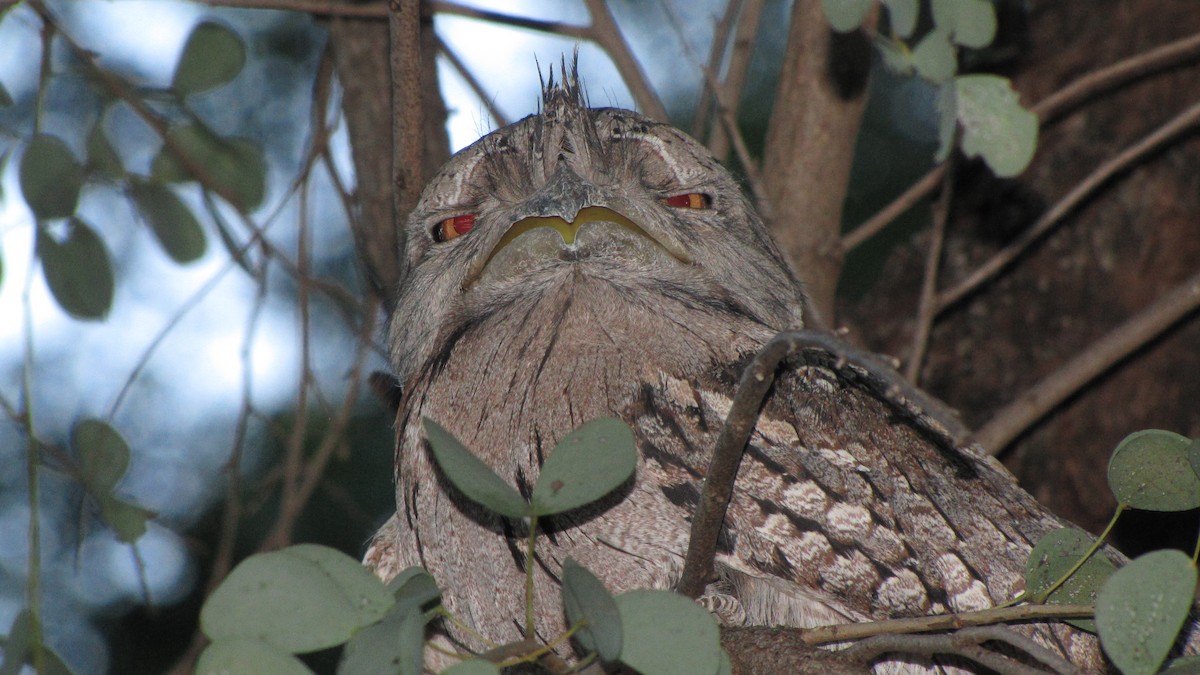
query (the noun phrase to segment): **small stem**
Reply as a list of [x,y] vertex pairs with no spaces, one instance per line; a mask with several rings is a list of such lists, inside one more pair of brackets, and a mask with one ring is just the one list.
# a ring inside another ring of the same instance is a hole
[[448,621],[460,630],[467,633],[472,637],[483,643],[489,649],[493,649],[500,646],[483,635],[457,617],[442,605],[439,605],[430,611],[431,617],[440,617]]
[[529,517],[529,533],[525,559],[526,575],[525,594],[526,616],[526,639],[533,639],[535,635],[534,614],[534,555],[536,535],[537,515]]
[[1082,567],[1086,562],[1100,547],[1111,532],[1118,519],[1128,506],[1124,504],[1119,504],[1112,518],[1104,530],[1088,550],[1066,573],[1047,589],[1030,600],[1035,604],[1044,604],[1046,599]]

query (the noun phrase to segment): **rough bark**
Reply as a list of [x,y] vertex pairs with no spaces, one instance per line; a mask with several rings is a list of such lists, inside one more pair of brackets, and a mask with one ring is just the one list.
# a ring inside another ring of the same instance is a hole
[[[356,198],[359,208],[353,226],[360,259],[371,287],[389,306],[400,274],[401,241],[397,224],[406,214],[394,214],[393,201],[392,87],[388,21],[378,19],[333,18],[330,22],[330,37],[342,91],[342,106],[353,150],[356,179]],[[435,62],[436,40],[431,20],[426,16],[421,19],[421,92],[399,92],[423,109],[422,132],[415,138],[399,140],[401,144],[419,143],[422,147],[421,183],[446,160],[449,153],[445,105],[440,96]]]
[[799,0],[793,7],[787,47],[774,109],[766,137],[762,174],[771,211],[768,217],[773,235],[798,276],[806,280],[813,305],[826,321],[833,320],[833,299],[843,260],[839,245],[842,208],[859,124],[865,102],[871,47],[863,31],[837,35],[830,30],[818,0]]

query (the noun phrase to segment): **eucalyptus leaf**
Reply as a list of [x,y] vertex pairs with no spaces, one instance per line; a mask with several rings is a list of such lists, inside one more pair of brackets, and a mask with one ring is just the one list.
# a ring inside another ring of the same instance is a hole
[[188,263],[200,258],[205,252],[206,242],[202,227],[190,210],[169,187],[156,182],[133,179],[130,183],[130,196],[140,214],[150,226],[156,238],[170,257],[177,263]]
[[393,592],[398,610],[410,608],[418,610],[440,597],[441,592],[432,576],[422,568],[416,567],[417,573],[409,576],[401,583],[397,585],[389,584],[388,589]]
[[877,39],[874,43],[882,58],[884,65],[891,71],[901,75],[911,75],[914,69],[912,52],[903,43],[882,38]]
[[995,8],[990,0],[931,0],[931,10],[936,29],[951,35],[955,44],[978,49],[988,46],[993,41],[997,26]]
[[[241,211],[250,211],[260,205],[265,194],[266,163],[259,145],[249,140],[235,137],[227,138],[220,137],[200,125],[194,124],[174,128],[167,133],[171,144],[165,144],[153,160],[151,166],[151,177],[162,182],[181,182],[197,180],[229,201]],[[178,148],[199,168],[200,175],[194,175],[173,153],[172,144]]]
[[102,420],[89,418],[82,420],[75,425],[71,434],[71,444],[79,457],[79,465],[83,482],[95,493],[106,493],[111,491],[127,470],[130,457],[130,449],[118,431]]
[[950,80],[955,74],[957,70],[957,53],[951,42],[947,33],[935,30],[926,34],[913,50],[911,59],[914,67],[919,75],[929,81],[940,84]]
[[909,38],[915,29],[919,15],[919,5],[918,0],[883,0],[883,4],[887,8],[891,27],[894,33],[901,38]]
[[410,607],[405,611],[396,611],[394,607],[382,620],[359,630],[347,644],[337,669],[338,675],[374,675],[378,673],[422,673],[425,626],[424,617],[419,609]]
[[485,463],[464,446],[445,429],[429,418],[422,418],[426,438],[438,465],[451,483],[470,499],[503,516],[511,518],[524,518],[532,515],[529,504]]
[[108,252],[99,236],[81,219],[73,217],[68,221],[66,237],[60,242],[53,237],[41,225],[37,229],[37,252],[42,264],[44,277],[51,292],[60,307],[75,318],[89,320],[105,318],[111,307],[114,290],[114,281],[112,267]]
[[616,418],[602,418],[588,422],[561,438],[541,468],[539,476],[531,495],[532,510],[536,515],[541,516],[563,512],[592,502],[609,493],[633,475],[637,461],[636,443],[628,425]]
[[124,166],[118,154],[109,141],[101,123],[97,123],[91,129],[86,144],[86,166],[88,170],[110,178],[123,178],[126,173]]
[[864,21],[868,12],[875,0],[821,0],[822,9],[831,26],[836,32],[844,33],[856,30]]
[[1156,511],[1181,511],[1200,507],[1200,479],[1192,466],[1191,439],[1170,431],[1150,429],[1132,433],[1120,442],[1111,457],[1108,469],[1108,482],[1118,502],[1134,508]]
[[1012,177],[1022,172],[1032,158],[1037,145],[1038,129],[1038,117],[1021,106],[1017,94],[1012,89],[1009,80],[995,75],[968,75],[955,78],[957,118],[963,129],[962,150],[968,156],[980,156],[998,177]]
[[563,603],[568,622],[571,626],[582,620],[587,621],[586,626],[575,634],[575,638],[586,651],[595,651],[604,662],[613,662],[620,656],[622,641],[622,625],[619,611],[614,600],[602,583],[590,571],[568,557],[562,565],[562,583]]
[[246,638],[217,639],[202,652],[196,665],[195,675],[311,675],[312,671],[296,658],[266,643]]
[[[1072,528],[1062,528],[1050,532],[1037,542],[1029,556],[1026,572],[1026,594],[1037,597],[1066,574],[1093,545],[1095,539],[1083,531]],[[1117,568],[1101,551],[1095,551],[1088,560],[1045,599],[1048,604],[1094,604],[1100,588]],[[1095,622],[1089,619],[1074,619],[1066,621],[1079,628],[1092,632],[1096,631]]]
[[115,497],[110,494],[99,495],[101,519],[113,529],[119,540],[125,543],[134,543],[144,535],[147,529],[147,521],[155,517],[156,513]]
[[0,675],[19,675],[26,660],[31,651],[32,641],[32,624],[29,609],[23,609],[15,617],[3,641],[3,657],[0,661]]
[[640,672],[661,675],[702,675],[715,674],[721,666],[720,632],[715,619],[701,606],[685,597],[669,591],[635,590],[620,595],[614,598],[620,614],[623,630],[620,661]]
[[381,619],[395,603],[385,586],[357,561],[333,549],[309,544],[303,544],[272,552],[254,555],[242,561],[207,599],[201,612],[201,627],[211,640],[249,638],[270,644],[288,653],[301,653],[331,647],[347,641],[356,631]]
[[1189,557],[1180,551],[1171,549],[1155,551],[1141,556],[1116,572],[1100,591],[1096,607],[1096,622],[1104,651],[1125,675],[1149,675],[1158,671],[1175,641],[1192,606],[1197,580],[1197,572]]
[[19,180],[22,194],[28,206],[38,219],[66,218],[74,214],[83,182],[83,169],[65,143],[57,137],[49,134],[39,134],[29,141],[22,156],[19,168]]
[[242,69],[246,61],[246,50],[241,38],[230,28],[212,21],[206,21],[197,25],[190,34],[176,68],[172,82],[172,88],[181,95],[186,96],[218,87],[232,80]]

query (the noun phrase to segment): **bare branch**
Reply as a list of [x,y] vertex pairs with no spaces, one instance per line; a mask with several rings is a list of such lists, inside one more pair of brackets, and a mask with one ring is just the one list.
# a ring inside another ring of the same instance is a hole
[[589,26],[581,26],[560,22],[535,19],[496,12],[439,0],[434,0],[427,3],[431,12],[449,14],[471,18],[501,25],[564,36],[582,40],[593,40],[593,28]]
[[975,440],[991,454],[997,454],[1017,437],[1051,410],[1099,375],[1162,334],[1177,322],[1200,307],[1200,272],[1164,295],[1148,308],[1116,328],[1073,359],[1027,390],[1022,395],[995,414],[975,435]]
[[941,196],[935,208],[933,224],[918,305],[912,345],[904,373],[905,377],[914,384],[919,384],[921,367],[924,359],[933,322],[936,317],[936,302],[938,273],[940,268],[946,227],[952,203],[953,193],[954,172],[952,167],[945,170]]
[[1135,164],[1200,123],[1200,104],[1196,104],[1157,129],[1144,138],[1102,164],[1045,213],[1017,239],[1003,249],[956,286],[939,294],[937,308],[939,313],[962,299],[999,273],[1069,213],[1082,203],[1113,176]]
[[[714,34],[707,63],[707,71],[714,74],[719,73],[725,60],[726,48],[728,47],[729,35],[745,0],[729,0],[726,5],[725,12],[714,27]],[[691,135],[698,139],[705,137],[705,132],[709,124],[709,118],[712,105],[712,88],[706,84],[701,89],[698,103],[693,121]],[[664,7],[670,7],[664,2]]]
[[1032,109],[1044,125],[1056,120],[1094,96],[1133,82],[1143,77],[1200,61],[1200,33],[1128,58],[1080,77],[1036,104]]
[[357,4],[347,3],[342,0],[198,0],[203,3],[212,6],[218,6],[253,9],[262,9],[294,11],[320,16],[332,16],[379,19],[387,18],[387,0]]
[[[745,0],[736,28],[728,66],[721,88],[721,92],[724,103],[721,107],[728,111],[729,117],[736,119],[738,110],[745,85],[754,41],[764,4],[763,0]],[[729,153],[729,137],[725,132],[723,127],[714,127],[709,137],[707,145],[717,158],[724,161]]]
[[[1081,104],[1101,93],[1110,91],[1145,77],[1200,60],[1200,33],[1128,58],[1080,77],[1036,104],[1031,109],[1044,127],[1052,124]],[[908,209],[934,190],[940,181],[944,166],[938,165],[886,207],[844,236],[841,241],[843,252],[852,250],[880,231]]]
[[669,121],[666,110],[661,101],[650,86],[644,71],[638,63],[610,12],[604,0],[584,0],[592,19],[590,38],[602,47],[610,57],[643,114],[653,119],[663,122]]

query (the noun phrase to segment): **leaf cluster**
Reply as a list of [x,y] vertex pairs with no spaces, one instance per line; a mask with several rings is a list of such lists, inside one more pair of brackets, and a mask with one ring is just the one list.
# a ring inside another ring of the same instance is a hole
[[[1164,512],[1200,509],[1200,439],[1191,439],[1166,430],[1142,430],[1129,435],[1113,450],[1108,469],[1108,482],[1119,505],[1103,535],[1098,539],[1078,530],[1066,528],[1050,532],[1034,546],[1027,565],[1026,588],[1020,600],[1052,604],[1095,604],[1095,620],[1069,620],[1075,627],[1098,633],[1105,652],[1123,673],[1134,675],[1158,673],[1175,643],[1192,608],[1197,587],[1197,556],[1200,552],[1200,539],[1191,558],[1179,550],[1160,550],[1144,554],[1119,569],[1099,549],[1121,514],[1129,508]],[[1200,666],[1200,657],[1174,660],[1167,672],[1195,672]]]
[[[981,157],[998,177],[1010,177],[1019,174],[1030,162],[1037,144],[1038,120],[1036,115],[1022,106],[1008,78],[986,74],[964,74],[959,72],[959,50],[983,50],[993,42],[997,26],[995,5],[987,0],[880,0],[886,12],[888,30],[875,34],[874,43],[888,68],[902,74],[916,74],[936,87],[940,119],[938,161],[945,159],[956,144],[956,133],[961,128],[961,149],[969,157]],[[850,32],[862,27],[877,0],[821,0],[825,15],[835,31]]]
[[[37,132],[25,144],[18,171],[21,194],[37,221],[36,254],[52,296],[62,309],[79,320],[105,319],[112,307],[115,285],[112,257],[102,237],[78,212],[80,196],[89,183],[117,184],[166,253],[175,262],[182,265],[203,257],[207,247],[204,230],[192,209],[179,197],[174,186],[197,182],[205,193],[205,203],[213,210],[207,193],[218,194],[242,214],[259,206],[265,195],[266,165],[261,146],[247,139],[221,136],[209,128],[188,106],[188,98],[224,85],[239,74],[246,60],[246,47],[234,31],[211,20],[197,25],[189,36],[167,91],[140,91],[88,60],[98,79],[116,93],[113,103],[124,99],[160,133],[163,143],[146,176],[130,171],[104,131],[105,114],[101,114],[86,137],[86,157],[80,161],[60,136]],[[182,122],[173,125],[152,111],[151,101],[173,106]],[[222,229],[220,238],[236,259],[240,257],[232,249],[233,239]],[[0,90],[0,105],[12,102],[6,92]],[[215,213],[213,219],[219,229],[226,226]]]
[[[432,577],[420,568],[408,568],[386,585],[352,559],[330,548],[301,545],[250,557],[237,566],[207,600],[201,614],[202,629],[213,642],[200,657],[198,673],[305,673],[310,671],[296,655],[345,644],[338,673],[419,673],[424,663],[426,624],[438,620],[458,621],[439,601],[441,593]],[[489,659],[480,654],[459,653],[460,662],[443,672],[459,675],[498,673],[502,667],[536,662],[560,643],[573,638],[584,664],[597,659],[606,664],[622,664],[643,673],[731,673],[730,661],[722,649],[717,621],[697,603],[669,591],[636,590],[612,596],[596,576],[568,557],[562,569],[562,601],[570,628],[547,645],[509,645],[491,651],[506,655]],[[591,421],[562,438],[547,458],[528,501],[441,426],[425,418],[424,427],[431,451],[443,473],[465,496],[507,518],[526,520],[531,526],[527,559],[532,559],[538,519],[591,504],[626,482],[635,470],[637,454],[631,429],[619,420],[608,418]],[[532,564],[527,564],[527,622],[533,615]]]

